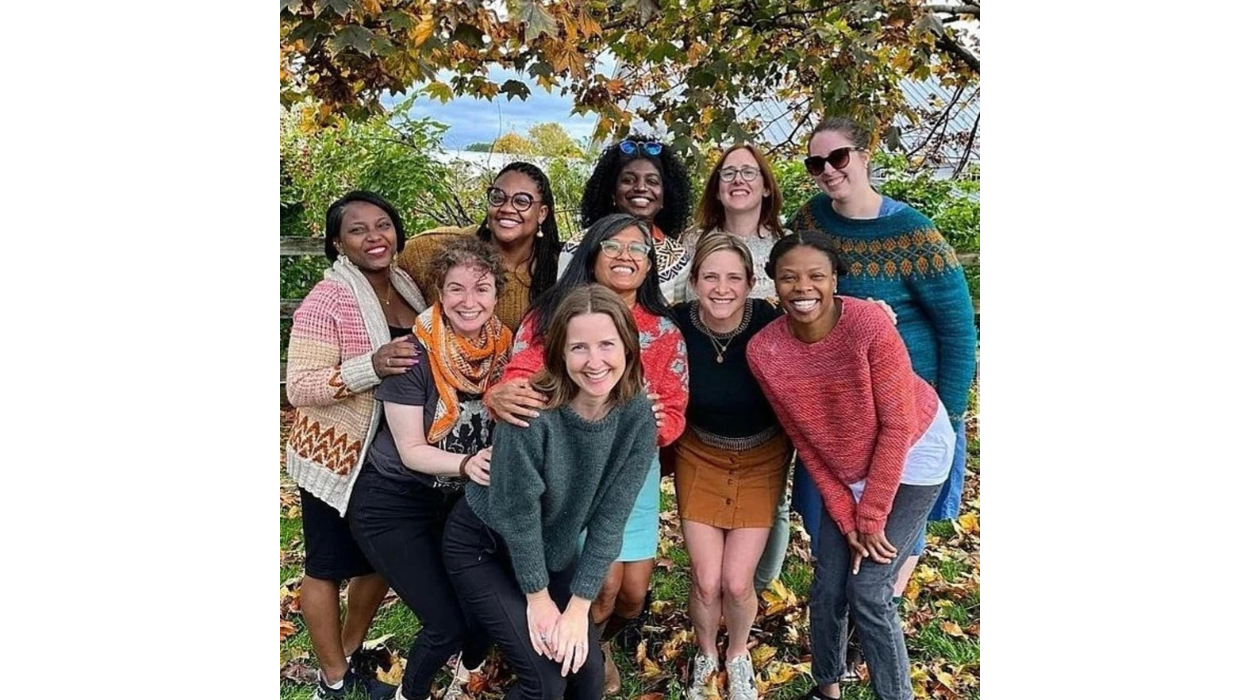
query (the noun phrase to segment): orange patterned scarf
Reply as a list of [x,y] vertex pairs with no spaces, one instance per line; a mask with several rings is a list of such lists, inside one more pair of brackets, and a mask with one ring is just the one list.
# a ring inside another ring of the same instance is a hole
[[430,444],[436,444],[453,429],[459,414],[458,392],[480,395],[500,378],[508,362],[512,341],[512,333],[493,314],[482,329],[480,337],[475,341],[459,336],[450,329],[442,313],[440,302],[434,304],[417,316],[413,331],[428,354],[431,369],[438,393],[438,399],[434,417],[427,437]]

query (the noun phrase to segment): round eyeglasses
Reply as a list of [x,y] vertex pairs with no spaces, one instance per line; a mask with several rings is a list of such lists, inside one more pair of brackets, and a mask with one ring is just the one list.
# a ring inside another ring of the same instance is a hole
[[611,258],[616,258],[621,256],[624,251],[628,251],[630,258],[639,261],[645,260],[652,250],[646,243],[634,242],[626,244],[615,240],[609,239],[601,242],[600,246],[602,253]]
[[737,174],[745,182],[751,182],[760,177],[761,173],[759,169],[748,167],[737,169],[731,167],[720,169],[719,175],[722,182],[730,182],[734,181]]
[[509,197],[506,192],[496,187],[490,187],[487,191],[487,200],[490,206],[499,207],[510,201],[513,208],[519,212],[526,212],[535,202],[534,198],[529,194],[524,192],[519,192]]

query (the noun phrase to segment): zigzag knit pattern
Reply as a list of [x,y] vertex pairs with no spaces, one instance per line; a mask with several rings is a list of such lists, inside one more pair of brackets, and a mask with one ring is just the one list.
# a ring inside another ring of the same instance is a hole
[[350,378],[375,374],[371,368],[372,344],[353,292],[343,284],[328,279],[317,283],[295,312],[288,354],[286,389],[290,401],[298,410],[286,447],[286,469],[297,484],[344,513],[358,465],[366,451],[366,440],[373,427],[375,402],[372,389],[354,391]]

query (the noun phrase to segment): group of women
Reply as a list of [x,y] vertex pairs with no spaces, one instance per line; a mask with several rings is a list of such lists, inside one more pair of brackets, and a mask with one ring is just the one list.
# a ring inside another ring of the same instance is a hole
[[[688,696],[702,698],[724,665],[731,700],[758,697],[748,644],[758,591],[778,576],[786,548],[789,501],[803,515],[816,559],[810,609],[815,698],[837,698],[845,674],[848,621],[853,618],[877,696],[886,700],[912,697],[896,599],[922,546],[927,519],[956,517],[962,476],[960,422],[974,366],[975,338],[970,299],[956,256],[927,217],[876,192],[869,183],[869,133],[847,119],[827,119],[810,135],[806,165],[821,191],[783,228],[781,194],[763,154],[748,144],[724,151],[706,184],[693,228],[687,172],[668,144],[635,135],[604,150],[581,199],[582,235],[562,246],[555,224],[555,203],[545,174],[529,163],[508,164],[488,188],[486,217],[474,231],[444,230],[406,240],[396,210],[372,193],[352,192],[329,207],[325,232],[331,268],[294,314],[287,393],[299,412],[286,447],[288,470],[301,489],[306,556],[302,606],[321,671],[315,697],[337,697],[360,685],[374,698],[427,699],[438,669],[457,656],[446,698],[457,699],[491,647],[498,647],[516,676],[509,698],[597,698],[620,689],[611,644],[646,609],[657,544],[662,464],[675,472],[678,506],[691,567],[690,613],[698,646],[688,679]],[[375,681],[364,667],[360,645],[388,585],[422,621],[398,689]],[[344,623],[337,607],[339,584],[349,579]],[[724,623],[728,640],[721,660],[717,638]]]

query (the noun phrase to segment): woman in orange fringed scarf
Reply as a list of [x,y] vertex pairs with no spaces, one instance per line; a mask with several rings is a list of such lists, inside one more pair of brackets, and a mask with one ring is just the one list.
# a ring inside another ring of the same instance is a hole
[[482,663],[489,646],[486,636],[466,622],[441,561],[441,538],[447,517],[467,481],[489,484],[493,422],[481,399],[485,390],[500,378],[509,359],[512,335],[494,314],[496,301],[504,288],[504,269],[498,257],[487,244],[470,236],[453,239],[434,259],[429,271],[431,287],[439,290],[439,300],[416,317],[412,336],[418,348],[417,362],[403,374],[386,378],[376,389],[376,398],[383,403],[385,420],[374,439],[348,511],[351,530],[367,558],[423,623],[409,656],[398,697],[410,700],[428,699],[432,678],[454,653],[463,653],[455,680],[444,695],[457,698],[471,671]]

